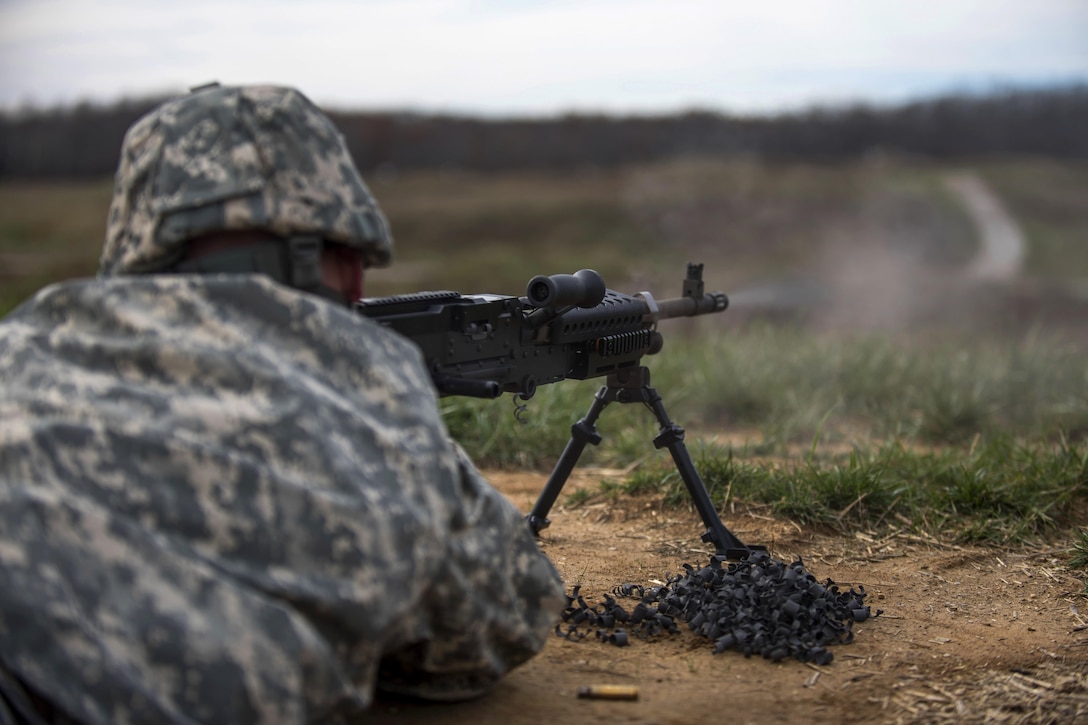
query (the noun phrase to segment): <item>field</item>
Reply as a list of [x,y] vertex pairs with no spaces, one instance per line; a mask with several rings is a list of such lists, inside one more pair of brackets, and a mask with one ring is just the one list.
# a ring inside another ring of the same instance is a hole
[[[1031,722],[1088,717],[1088,623],[1083,618],[1088,540],[1083,528],[1088,479],[1088,166],[1029,159],[985,159],[949,166],[892,157],[847,164],[681,161],[650,166],[530,174],[380,173],[368,179],[392,223],[398,246],[395,264],[367,276],[369,296],[435,288],[520,295],[532,275],[596,268],[615,290],[678,296],[686,260],[704,262],[708,287],[727,291],[733,304],[723,316],[662,323],[666,347],[648,366],[727,525],[748,543],[762,543],[783,562],[801,557],[813,575],[867,590],[869,603],[885,613],[856,627],[857,641],[837,648],[829,666],[713,653],[713,644],[690,634],[634,641],[630,647],[557,639],[486,699],[440,708],[384,701],[374,715],[381,722],[459,722],[524,714],[585,721],[692,722],[730,705],[740,721],[796,721],[809,718],[883,722]],[[708,558],[700,526],[666,453],[652,449],[657,426],[640,406],[611,406],[599,422],[604,443],[588,451],[556,507],[541,543],[568,583],[595,600],[625,581],[645,584]],[[57,186],[0,183],[0,315],[51,280],[94,274],[112,185],[107,181]],[[548,386],[531,399],[520,426],[509,401],[443,400],[446,424],[493,481],[521,510],[528,510],[577,418],[585,412],[600,381]],[[638,702],[593,702],[574,697],[579,685],[629,683],[641,688]],[[1016,255],[1002,258],[1001,234],[1016,236]]]

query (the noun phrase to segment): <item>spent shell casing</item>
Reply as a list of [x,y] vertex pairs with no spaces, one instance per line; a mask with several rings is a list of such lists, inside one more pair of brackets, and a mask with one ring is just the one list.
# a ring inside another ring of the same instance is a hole
[[597,699],[620,700],[638,700],[638,688],[634,686],[620,685],[596,685],[578,688],[578,698]]

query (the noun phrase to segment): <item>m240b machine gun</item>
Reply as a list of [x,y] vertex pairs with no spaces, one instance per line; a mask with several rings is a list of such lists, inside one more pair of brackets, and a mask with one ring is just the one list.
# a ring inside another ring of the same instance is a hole
[[541,275],[530,279],[524,297],[487,294],[464,295],[450,291],[433,291],[358,300],[354,310],[410,338],[421,349],[439,394],[495,398],[507,391],[528,400],[540,386],[568,379],[606,378],[606,384],[598,391],[586,415],[572,426],[570,439],[527,519],[536,535],[549,525],[547,515],[586,445],[601,443],[595,422],[608,403],[642,403],[652,411],[661,427],[653,445],[669,450],[707,531],[703,537],[722,557],[743,558],[753,547],[746,546],[723,525],[683,442],[684,430],[669,419],[658,391],[651,387],[649,371],[642,364],[642,357],[660,352],[664,340],[656,325],[662,319],[722,312],[729,306],[725,293],[705,293],[701,264],[688,264],[681,297],[659,301],[646,291],[631,296],[608,289],[598,272],[584,269],[573,274]]

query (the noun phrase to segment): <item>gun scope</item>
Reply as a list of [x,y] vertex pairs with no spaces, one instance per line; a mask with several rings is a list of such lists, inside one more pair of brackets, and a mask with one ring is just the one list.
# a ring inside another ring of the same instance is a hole
[[527,300],[533,307],[558,309],[571,307],[592,308],[600,304],[606,293],[605,281],[599,273],[590,269],[582,269],[574,274],[538,275],[529,281],[526,291]]

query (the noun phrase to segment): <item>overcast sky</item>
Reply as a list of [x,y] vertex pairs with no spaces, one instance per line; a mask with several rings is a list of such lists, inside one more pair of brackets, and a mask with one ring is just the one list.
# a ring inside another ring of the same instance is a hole
[[894,102],[956,90],[1088,81],[1088,0],[553,0],[53,0],[0,0],[0,107],[46,106],[175,92],[211,80],[233,83],[269,82],[296,86],[325,107],[344,109],[396,109],[496,115],[556,114],[572,111],[658,113],[694,108],[741,112],[768,112],[849,101]]

